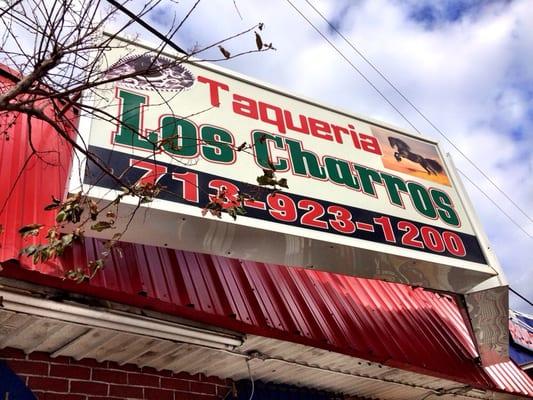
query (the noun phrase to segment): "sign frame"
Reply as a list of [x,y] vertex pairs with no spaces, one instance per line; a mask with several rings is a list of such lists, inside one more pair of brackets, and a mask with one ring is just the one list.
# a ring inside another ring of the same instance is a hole
[[[392,249],[389,245],[356,238],[315,231],[307,238],[299,237],[299,228],[268,221],[258,221],[245,215],[239,216],[237,222],[224,214],[222,220],[200,216],[200,208],[181,204],[173,207],[176,212],[175,221],[169,225],[168,216],[149,205],[138,220],[134,217],[133,224],[141,224],[149,217],[158,227],[170,225],[167,229],[155,229],[149,233],[145,224],[141,232],[126,231],[121,240],[172,248],[168,235],[161,235],[162,231],[183,232],[182,222],[196,226],[189,234],[175,233],[173,240],[180,243],[180,247],[191,251],[208,252],[213,254],[318,269],[370,278],[382,279],[456,293],[465,293],[484,281],[501,273],[499,266],[493,266],[494,260],[487,251],[490,247],[477,220],[465,201],[466,195],[452,166],[443,155],[436,141],[380,121],[326,105],[304,97],[298,96],[276,87],[214,65],[188,59],[186,63],[294,100],[313,106],[433,145],[436,149],[445,170],[464,207],[466,216],[475,233],[481,252],[487,263],[483,264],[423,252],[406,248]],[[81,185],[80,179],[85,174],[86,163],[73,166],[68,192],[76,193]],[[92,117],[82,114],[80,118],[80,142],[87,142],[92,122]],[[95,199],[110,199],[107,189],[102,190],[92,187],[89,192]],[[421,278],[413,281],[400,272],[398,266],[408,264],[411,273]],[[388,265],[378,274],[354,265]],[[121,38],[116,39],[148,51],[154,50],[148,45]],[[90,231],[89,235],[109,239],[110,233],[105,231],[100,233]],[[137,205],[124,197],[124,209],[133,210]],[[253,244],[258,242],[269,243],[259,250]],[[162,53],[165,57],[176,57],[178,54]],[[126,224],[117,221],[117,231]],[[200,244],[194,237],[205,238]],[[246,221],[247,227],[240,226],[242,221]],[[95,99],[87,98],[89,104]],[[157,198],[155,202],[166,202]]]

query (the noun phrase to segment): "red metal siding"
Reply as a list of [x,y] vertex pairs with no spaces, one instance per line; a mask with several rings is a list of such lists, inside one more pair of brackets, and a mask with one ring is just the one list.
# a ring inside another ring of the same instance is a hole
[[[4,275],[156,310],[243,332],[292,341],[355,356],[389,365],[464,382],[480,388],[490,388],[533,395],[533,383],[511,362],[485,369],[476,364],[477,353],[455,298],[401,285],[303,269],[252,262],[168,249],[124,243],[107,261],[105,270],[89,283],[79,285],[59,279],[67,269],[88,264],[87,260],[97,257],[102,244],[95,240],[87,239],[84,246],[78,246],[61,261],[35,265],[24,259],[4,264]],[[19,226],[29,223],[53,224],[53,214],[42,211],[52,196],[61,197],[66,181],[71,158],[69,147],[46,125],[32,122],[32,139],[34,146],[48,151],[46,161],[31,155],[28,124],[24,117],[18,116],[15,124],[9,127],[10,140],[0,139],[0,205],[3,209],[0,218],[4,231],[0,236],[0,261],[16,259],[22,243],[17,233]]]
[[[0,235],[0,260],[17,259],[19,251],[23,246],[39,242],[46,234],[46,228],[43,229],[41,235],[23,243],[17,230],[22,226],[33,223],[40,223],[46,226],[51,226],[55,224],[53,212],[43,212],[43,207],[51,202],[51,197],[63,198],[72,158],[71,147],[57,135],[51,126],[34,118],[30,122],[26,116],[2,111],[0,115],[0,224],[2,233]],[[8,70],[0,65],[0,92],[8,90],[16,77],[12,76]],[[56,273],[55,265],[50,263],[37,267],[42,273]],[[65,120],[75,123],[77,116],[71,111],[67,111],[64,116]],[[42,104],[46,113],[51,110]],[[33,268],[32,264],[27,264],[28,268]]]
[[[115,252],[103,271],[88,284],[76,284],[22,269],[14,265],[6,267],[3,274],[52,286],[163,312],[238,331],[297,342],[375,361],[391,366],[459,381],[479,387],[533,395],[533,385],[529,378],[511,362],[484,369],[474,362],[477,354],[458,306],[454,298],[403,285],[289,267],[265,264],[174,250],[122,243],[120,252]],[[60,268],[66,268],[86,263],[87,258],[94,257],[102,243],[88,238],[85,247],[79,246],[66,258]]]

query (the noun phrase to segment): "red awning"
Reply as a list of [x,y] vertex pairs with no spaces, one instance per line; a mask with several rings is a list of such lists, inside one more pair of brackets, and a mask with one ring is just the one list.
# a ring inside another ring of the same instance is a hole
[[300,343],[366,359],[387,365],[463,382],[478,388],[533,395],[533,382],[511,361],[486,369],[475,363],[478,355],[455,298],[402,285],[296,268],[252,262],[181,251],[125,243],[108,259],[104,270],[89,283],[79,284],[62,280],[64,272],[97,257],[102,243],[89,239],[61,261],[35,265],[27,260],[19,260],[18,251],[24,245],[16,230],[27,223],[54,224],[54,214],[42,210],[52,197],[62,197],[71,160],[71,150],[47,125],[32,121],[32,147],[47,151],[45,159],[33,155],[29,142],[28,124],[23,116],[5,116],[1,126],[7,130],[10,140],[0,139],[0,222],[3,232],[0,236],[0,261],[13,260],[5,264],[1,274],[71,291],[151,309],[238,331]]

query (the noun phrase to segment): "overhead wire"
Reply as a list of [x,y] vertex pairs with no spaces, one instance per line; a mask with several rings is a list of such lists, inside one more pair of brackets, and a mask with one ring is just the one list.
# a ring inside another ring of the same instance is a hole
[[[385,80],[402,98],[448,142],[479,172],[507,199],[529,220],[533,223],[533,219],[517,204],[484,172],[462,151],[441,130],[417,107],[412,102],[361,52],[318,10],[307,0],[305,0],[307,4],[325,20],[327,24],[349,44],[351,48]],[[377,92],[408,124],[411,128],[415,130],[418,134],[422,135],[419,129],[403,114],[374,83],[317,27],[291,0],[285,0],[332,48]],[[478,186],[474,184],[475,187],[483,193],[488,200],[492,203],[515,225],[530,238],[533,238],[523,227],[506,212],[502,208],[496,201],[489,196]]]
[[397,108],[377,86],[371,81],[366,76],[350,59],[346,57],[342,51],[335,46],[327,37],[325,34],[324,34],[295,6],[291,0],[286,0],[301,17],[306,20],[309,25],[314,28],[314,29],[325,41],[329,43],[332,48],[364,79],[389,105],[391,107],[406,121],[408,125],[418,133],[422,134],[401,111]]
[[468,156],[434,123],[406,96],[403,93],[392,81],[388,78],[365,56],[363,52],[356,47],[343,33],[338,30],[336,26],[329,21],[309,0],[304,0],[328,25],[331,29],[337,33],[370,67],[411,107],[436,131],[462,156],[486,179],[512,204],[531,222],[533,222],[532,218],[509,196]]
[[533,306],[533,302],[528,299],[524,296],[509,286],[509,290],[517,296],[527,303],[531,306]]
[[533,239],[533,236],[527,231],[505,211],[502,207],[489,196],[486,192],[461,170],[457,169],[458,172],[472,185],[479,191],[489,200],[493,203],[496,208],[503,214],[528,237]]
[[[533,219],[502,189],[468,156],[437,126],[386,76],[340,31],[308,0],[304,0],[327,24],[336,33],[401,97],[412,108],[462,156],[501,194],[518,210],[532,223]],[[419,134],[421,133],[414,125],[376,86],[366,77],[362,71],[358,68],[319,30],[290,0],[286,0],[311,27],[335,49],[335,51],[341,55],[344,60],[348,62],[379,95]],[[479,186],[463,172],[458,169],[462,176],[466,179],[492,203],[504,215],[528,237],[533,239],[533,236],[526,230],[515,220]],[[510,291],[533,307],[533,303],[514,289],[509,287]]]

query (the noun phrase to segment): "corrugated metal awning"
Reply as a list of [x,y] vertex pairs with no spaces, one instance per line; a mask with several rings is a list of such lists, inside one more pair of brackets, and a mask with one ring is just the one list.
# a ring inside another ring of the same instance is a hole
[[[141,367],[148,366],[160,370],[183,371],[193,374],[202,373],[208,376],[266,383],[288,384],[327,392],[359,396],[371,399],[396,400],[418,400],[425,397],[434,396],[444,399],[507,399],[516,398],[508,394],[474,388],[460,382],[424,375],[345,355],[285,341],[253,335],[244,336],[224,334],[220,336],[226,346],[212,345],[212,341],[202,342],[194,339],[199,327],[191,327],[192,336],[169,337],[167,329],[157,329],[129,332],[123,320],[132,316],[137,318],[140,326],[151,323],[171,329],[176,325],[168,321],[132,315],[95,306],[89,307],[71,302],[60,302],[14,292],[2,290],[1,294],[4,298],[4,306],[0,311],[0,348],[9,346],[23,350],[28,353],[39,351],[50,353],[51,357],[68,356],[77,359],[90,358],[99,361],[112,361],[122,365],[130,363]],[[522,379],[515,382],[515,394],[527,395],[527,383]],[[263,392],[263,399],[270,399],[277,391]],[[288,391],[295,395],[303,393],[304,389]],[[201,330],[203,336],[220,334]],[[503,376],[499,371],[493,371],[496,377]],[[102,319],[94,318],[99,313]]]
[[[10,121],[2,120],[10,139],[0,141],[0,210],[0,261],[6,261],[2,275],[62,289],[68,293],[80,293],[103,299],[115,301],[253,335],[290,342],[396,368],[438,378],[444,378],[482,389],[494,389],[517,393],[517,379],[533,394],[533,382],[523,380],[522,373],[512,362],[486,370],[476,363],[478,355],[456,298],[402,285],[297,268],[265,264],[168,249],[124,243],[107,261],[105,269],[92,282],[79,285],[61,280],[66,271],[97,257],[103,247],[101,242],[89,239],[62,260],[32,265],[27,259],[19,259],[18,252],[24,245],[17,232],[22,225],[38,222],[48,225],[54,225],[54,215],[43,211],[42,207],[54,196],[61,199],[70,167],[71,149],[44,123],[32,121],[32,146],[44,152],[45,159],[34,156],[28,137],[28,123],[24,116],[3,115]],[[31,238],[36,242],[43,237]]]

